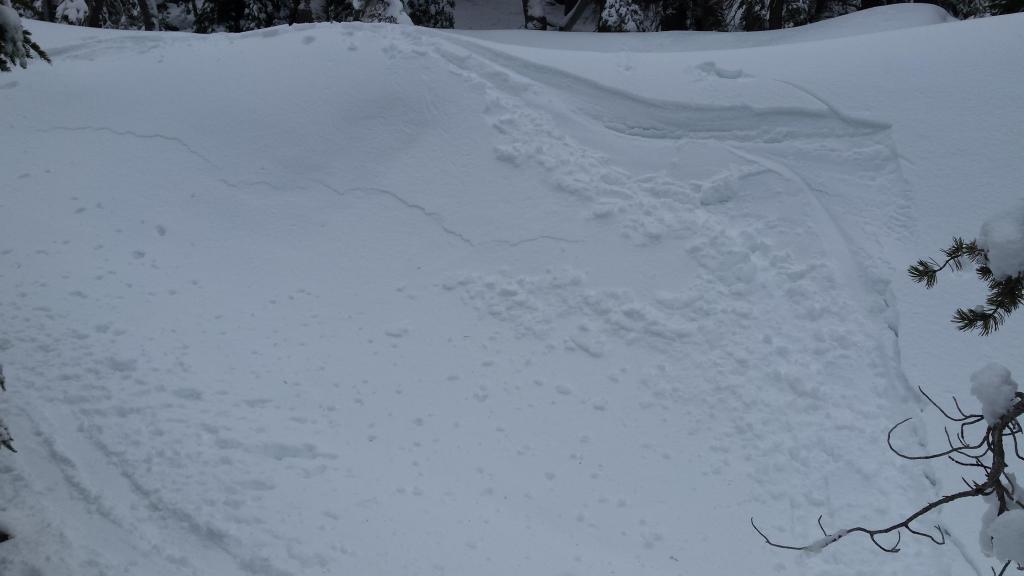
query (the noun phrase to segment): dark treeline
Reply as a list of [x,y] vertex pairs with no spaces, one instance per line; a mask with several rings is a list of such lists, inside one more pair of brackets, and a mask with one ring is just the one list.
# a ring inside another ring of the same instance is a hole
[[[454,11],[455,0],[12,0],[21,16],[40,20],[103,28],[192,31],[202,33],[225,31],[240,32],[284,24],[315,22],[405,22],[428,27],[449,28],[456,26]],[[551,30],[594,30],[616,32],[675,30],[729,31],[756,31],[796,26],[889,3],[885,0],[522,0],[525,28]],[[1024,0],[931,0],[956,17],[967,18],[1024,11]]]

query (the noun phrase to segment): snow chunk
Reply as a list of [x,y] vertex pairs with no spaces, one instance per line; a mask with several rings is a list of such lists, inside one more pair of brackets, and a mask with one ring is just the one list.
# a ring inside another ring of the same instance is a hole
[[985,222],[982,226],[977,242],[979,246],[987,251],[989,267],[997,278],[1004,279],[1018,274],[1024,271],[1024,204],[1005,212]]
[[1018,384],[1012,379],[1010,370],[1003,366],[995,363],[991,363],[971,375],[971,393],[982,403],[982,413],[990,426],[995,424],[999,419],[1010,407],[1018,390]]
[[994,556],[1005,561],[1013,561],[1019,563],[1024,563],[1024,509],[1014,509],[1006,512],[994,519],[988,529],[989,534],[992,539]]

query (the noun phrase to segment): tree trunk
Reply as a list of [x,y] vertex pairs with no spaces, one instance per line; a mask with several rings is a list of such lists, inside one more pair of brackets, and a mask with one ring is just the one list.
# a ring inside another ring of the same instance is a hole
[[100,28],[104,27],[102,17],[105,7],[105,0],[93,0],[87,3],[89,11],[86,23],[87,27]]
[[824,19],[829,8],[829,0],[816,0],[813,4],[814,8],[809,20],[812,22],[817,22]]
[[138,3],[144,28],[147,31],[152,31],[156,29],[155,22],[153,18],[151,8],[149,4],[149,0],[138,0]]
[[784,26],[783,18],[784,6],[784,0],[769,0],[768,30],[782,29]]
[[594,0],[578,0],[572,7],[568,2],[566,5],[567,10],[565,19],[561,27],[561,31],[572,31],[575,26],[584,13],[593,5]]

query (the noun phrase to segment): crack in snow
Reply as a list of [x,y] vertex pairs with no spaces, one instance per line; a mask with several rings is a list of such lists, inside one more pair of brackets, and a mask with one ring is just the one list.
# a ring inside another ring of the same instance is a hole
[[141,139],[153,140],[151,139],[161,140],[177,144],[194,156],[200,159],[211,166],[217,167],[216,163],[195,149],[179,137],[165,135],[158,133],[142,133],[131,130],[119,130],[102,126],[57,126],[39,130],[41,132],[52,132],[56,131],[73,132],[100,132],[107,133],[119,136],[128,136]]
[[582,240],[564,238],[556,236],[546,235],[541,235],[533,237],[514,241],[500,240],[496,240],[489,243],[505,245],[512,247],[517,247],[526,244],[541,241],[550,241],[560,243],[578,244],[582,243]]
[[243,190],[248,186],[261,186],[273,190],[273,191],[286,192],[290,191],[290,189],[268,181],[262,180],[246,180],[234,181],[224,178],[218,178],[220,182],[233,189],[239,190]]
[[352,193],[369,193],[389,197],[407,208],[422,214],[432,221],[448,235],[471,247],[476,247],[476,243],[465,235],[447,226],[442,215],[432,211],[421,205],[408,201],[400,195],[387,189],[372,187],[354,187],[341,190],[321,181],[315,181],[320,185],[340,196],[346,196]]
[[340,196],[346,196],[352,193],[369,193],[389,197],[407,208],[418,212],[431,220],[446,234],[473,248],[498,245],[499,246],[517,247],[526,244],[543,241],[574,244],[582,243],[582,240],[565,238],[551,235],[539,235],[517,240],[506,240],[500,239],[484,241],[477,241],[458,231],[453,229],[446,224],[443,215],[428,209],[424,206],[410,201],[390,190],[374,187],[355,187],[344,189],[339,189],[317,179],[316,183]]

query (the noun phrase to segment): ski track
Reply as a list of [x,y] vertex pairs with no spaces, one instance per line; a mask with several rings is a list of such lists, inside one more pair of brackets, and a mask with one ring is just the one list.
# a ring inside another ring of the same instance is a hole
[[[791,81],[776,80],[820,103],[825,110],[801,108],[756,109],[748,106],[693,105],[651,99],[585,79],[565,70],[544,65],[492,49],[482,43],[449,36],[451,43],[466,50],[461,54],[442,48],[437,51],[459,70],[490,85],[503,108],[516,109],[515,99],[528,99],[540,90],[553,91],[571,108],[609,130],[631,138],[671,140],[708,140],[719,142],[732,153],[794,183],[814,208],[812,222],[832,252],[830,261],[839,262],[842,282],[861,294],[861,301],[887,324],[893,335],[889,350],[880,352],[891,360],[890,380],[899,383],[903,402],[921,406],[921,401],[901,368],[897,311],[886,275],[899,262],[878,261],[885,252],[878,247],[855,243],[846,227],[861,225],[860,237],[872,237],[871,230],[861,222],[843,222],[829,202],[827,191],[812,184],[796,167],[755,151],[785,147],[795,142],[812,147],[818,142],[849,142],[848,150],[866,146],[879,152],[893,166],[898,200],[889,213],[894,216],[887,231],[891,237],[907,237],[909,191],[899,166],[904,160],[889,137],[890,124],[850,117],[816,93]],[[663,196],[674,196],[671,201],[692,209],[692,202],[685,195],[660,190],[654,197],[639,190],[634,181],[621,183],[629,192],[618,189],[610,196],[674,211],[658,200]],[[518,137],[512,147],[522,147],[509,155],[516,164],[523,163],[523,151],[545,136],[557,146],[572,146],[562,137],[542,128]],[[681,326],[646,327],[639,329],[671,346],[690,345],[693,332]],[[524,281],[501,277],[466,281],[471,291],[483,285],[502,285],[507,293],[518,294],[524,289]],[[584,291],[583,304],[561,295],[550,308],[572,310],[588,304],[594,293]],[[500,133],[511,133],[509,115],[529,119],[533,112],[522,107],[494,123]],[[544,319],[533,316],[518,319],[510,318],[527,331],[546,324]],[[501,319],[510,320],[508,312],[492,301],[484,307]],[[572,151],[566,156],[586,159],[590,173],[595,164],[589,151]],[[706,62],[720,79],[735,79],[744,73],[720,74],[713,62]],[[549,118],[531,120],[531,128],[556,124]],[[914,427],[918,445],[926,445],[923,427]],[[647,240],[661,241],[663,231],[647,231]],[[569,339],[587,353],[597,356],[592,347]],[[600,175],[589,182],[595,190],[603,188]],[[933,487],[931,465],[921,473]],[[592,310],[582,314],[589,319],[603,315]],[[757,170],[738,175],[742,179],[758,174]],[[531,102],[544,102],[550,99],[536,96]],[[630,306],[642,307],[648,304],[634,302]],[[961,550],[964,560],[972,564],[969,557]],[[543,160],[534,156],[533,161],[545,165]],[[561,287],[572,282],[555,281]],[[736,176],[731,171],[721,177]]]
[[[123,454],[108,447],[96,432],[102,432],[102,426],[84,424],[105,411],[101,408],[90,407],[85,415],[73,407],[89,403],[44,381],[52,376],[44,369],[32,369],[18,385],[49,398],[39,403],[19,397],[20,409],[13,420],[20,431],[19,444],[28,457],[22,461],[27,484],[47,506],[61,511],[58,529],[68,541],[92,551],[77,550],[78,555],[90,558],[89,564],[76,569],[73,573],[103,576],[132,567],[153,575],[204,574],[279,576],[291,576],[295,573],[277,567],[269,560],[244,547],[243,543],[147,486],[133,471],[137,462],[126,461]],[[15,328],[9,332],[15,340],[35,342],[38,349],[50,349],[48,342],[57,343],[62,339],[48,323],[60,321],[61,315],[47,314],[47,322],[33,321],[29,334]],[[80,345],[65,367],[94,363],[101,351]],[[134,362],[111,357],[102,362],[109,366],[108,377],[134,372]],[[79,421],[74,435],[53,435],[62,428],[56,422]],[[10,566],[13,574],[33,574],[34,566]],[[138,409],[129,404],[118,410],[128,413]],[[52,485],[53,478],[63,479],[63,486]],[[93,386],[93,392],[100,392],[102,388]],[[76,394],[89,394],[85,389]]]

